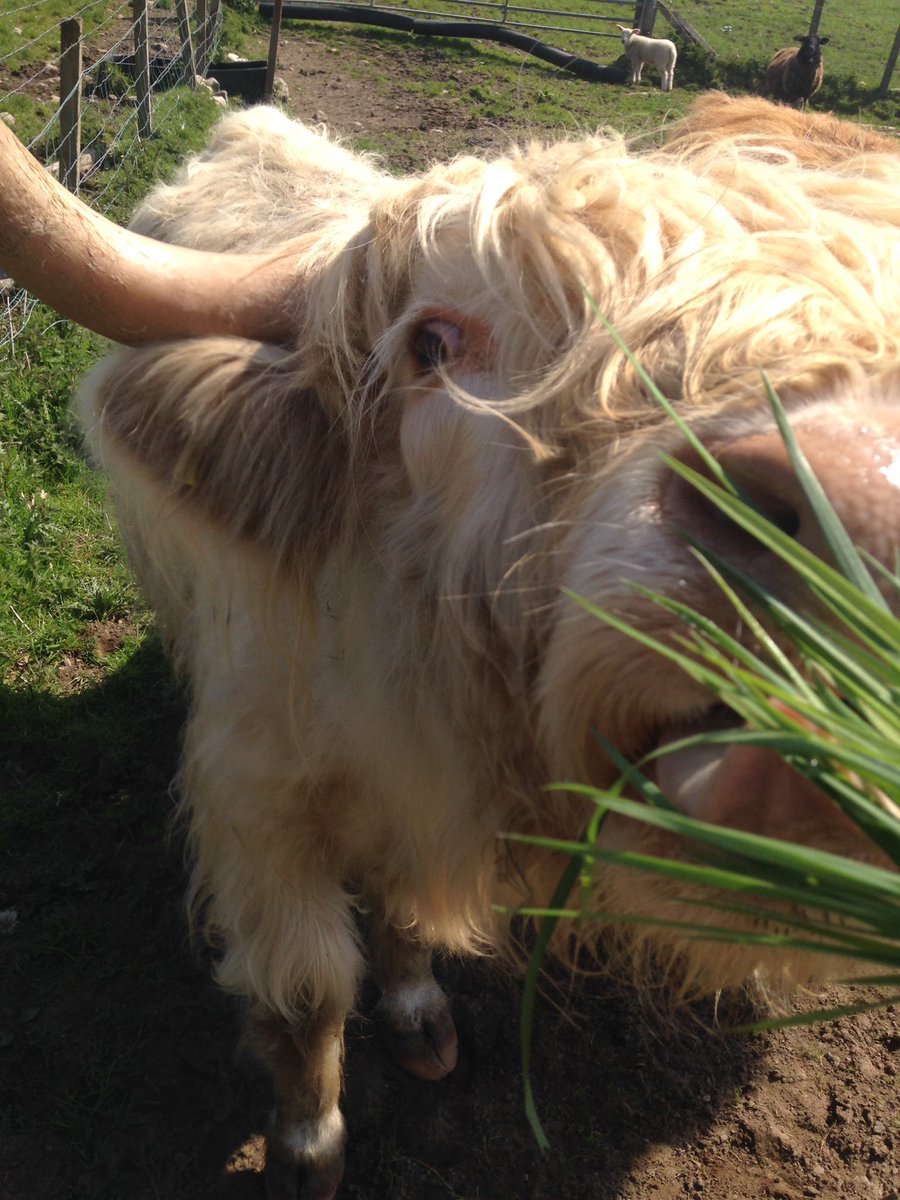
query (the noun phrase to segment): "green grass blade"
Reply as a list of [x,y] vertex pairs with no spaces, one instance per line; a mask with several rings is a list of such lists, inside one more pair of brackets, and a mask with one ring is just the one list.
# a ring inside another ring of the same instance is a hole
[[762,374],[768,398],[794,470],[819,525],[833,554],[839,570],[847,579],[874,603],[889,611],[859,553],[856,549],[797,441],[780,401],[767,376]]
[[[540,922],[524,985],[521,1009],[521,1054],[526,1115],[538,1145],[544,1152],[548,1149],[549,1143],[538,1116],[531,1079],[531,1058],[533,1039],[534,1013],[537,995],[537,981],[549,943],[559,919],[548,913]],[[581,869],[581,861],[576,855],[564,870],[551,902],[550,909],[559,907],[572,892]]]

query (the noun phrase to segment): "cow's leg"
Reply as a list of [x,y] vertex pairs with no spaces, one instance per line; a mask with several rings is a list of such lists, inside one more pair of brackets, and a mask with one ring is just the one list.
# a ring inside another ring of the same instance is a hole
[[[352,903],[321,846],[327,835],[317,822],[320,794],[289,778],[268,773],[287,761],[276,719],[247,718],[245,696],[219,688],[210,712],[198,707],[186,742],[184,784],[190,800],[191,834],[197,857],[193,890],[208,900],[204,914],[222,949],[216,970],[220,984],[249,1001],[245,1025],[245,1045],[272,1074],[276,1104],[267,1138],[266,1187],[269,1200],[331,1200],[341,1178],[345,1132],[339,1107],[344,1025],[365,968]],[[222,696],[236,699],[229,710]]]
[[327,1007],[291,1022],[258,1004],[250,1010],[247,1020],[247,1044],[272,1072],[276,1104],[267,1137],[265,1180],[267,1200],[333,1200],[343,1173],[345,1126],[338,1105],[340,1089],[345,1011]]
[[454,1068],[457,1058],[457,1036],[447,997],[434,978],[431,966],[431,952],[420,944],[413,932],[402,930],[384,920],[376,920],[370,936],[373,974],[382,994],[376,1010],[387,1049],[393,1058],[410,1073],[422,1079],[440,1080]]

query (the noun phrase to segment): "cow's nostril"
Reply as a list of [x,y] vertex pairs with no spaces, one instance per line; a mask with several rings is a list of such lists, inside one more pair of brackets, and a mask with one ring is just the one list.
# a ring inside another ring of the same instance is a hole
[[758,486],[748,485],[732,473],[731,479],[738,490],[740,497],[746,501],[750,507],[788,536],[795,538],[799,537],[803,522],[797,505],[773,495],[760,494]]
[[[759,543],[714,502],[688,480],[673,474],[664,490],[662,504],[663,516],[666,522],[682,536],[703,548],[720,552],[727,550],[745,552]],[[760,498],[749,495],[746,489],[738,484],[741,496],[755,509],[790,536],[795,536],[800,527],[800,518],[791,506],[760,502]]]
[[[751,445],[749,454],[745,443],[737,443],[720,449],[716,456],[739,495],[748,505],[789,537],[805,542],[809,535],[810,516],[805,496],[785,454],[759,453],[759,447]],[[699,547],[732,561],[736,565],[749,564],[767,553],[755,537],[735,521],[692,483],[674,472],[664,490],[662,502],[664,520]],[[681,460],[708,479],[712,473],[698,455],[691,451],[681,455]]]
[[764,513],[772,523],[779,527],[783,532],[792,537],[798,537],[801,529],[801,521],[799,516],[796,511],[792,510],[782,514],[772,514]]

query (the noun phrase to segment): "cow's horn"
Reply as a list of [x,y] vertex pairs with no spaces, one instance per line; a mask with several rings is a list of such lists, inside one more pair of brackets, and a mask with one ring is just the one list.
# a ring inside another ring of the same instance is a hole
[[0,121],[0,263],[16,282],[64,315],[101,334],[127,344],[223,333],[271,341],[290,340],[292,302],[298,284],[296,262],[282,257],[216,254],[167,245],[124,229],[87,207],[52,178],[4,124]]

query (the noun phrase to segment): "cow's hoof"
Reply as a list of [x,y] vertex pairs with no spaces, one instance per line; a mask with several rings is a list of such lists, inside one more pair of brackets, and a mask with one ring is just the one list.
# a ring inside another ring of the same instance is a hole
[[344,1120],[336,1106],[331,1112],[314,1119],[291,1122],[275,1113],[266,1144],[265,1184],[267,1200],[334,1200],[343,1175],[345,1133]]
[[382,1034],[386,1049],[395,1062],[415,1077],[431,1081],[441,1080],[455,1067],[457,1060],[457,1033],[446,997],[436,984],[428,990],[427,1001],[421,994],[422,989],[417,988],[415,998],[404,995],[402,990],[395,995],[385,994],[377,1008],[377,1014],[382,1026]]
[[334,1200],[342,1179],[344,1163],[343,1154],[338,1160],[323,1168],[299,1166],[295,1163],[285,1161],[267,1152],[264,1178],[265,1184],[266,1200]]

